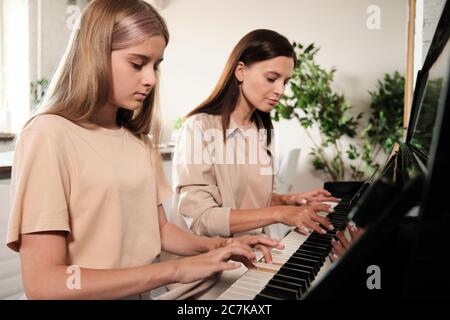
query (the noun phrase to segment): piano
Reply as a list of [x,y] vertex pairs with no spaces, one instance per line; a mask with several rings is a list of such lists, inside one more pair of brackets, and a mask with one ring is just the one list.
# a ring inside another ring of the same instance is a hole
[[[417,77],[406,140],[399,147],[398,151],[392,153],[381,170],[366,183],[351,186],[325,185],[334,195],[343,199],[328,216],[335,228],[324,235],[315,232],[303,234],[293,230],[281,241],[286,246],[283,251],[273,250],[273,264],[262,263],[262,254],[258,255],[257,269],[248,270],[244,268],[224,272],[218,284],[199,299],[242,300],[309,300],[338,298],[375,299],[419,297],[449,298],[448,289],[450,282],[442,263],[442,255],[448,250],[446,234],[450,227],[450,211],[445,204],[446,195],[443,186],[450,178],[450,74],[450,27],[449,23],[450,6],[447,0],[423,67]],[[331,240],[335,235],[336,230],[344,230],[349,221],[365,229],[364,233],[340,259],[330,263]],[[381,271],[381,288],[372,288],[367,285],[373,265]]]
[[[330,263],[331,263],[328,256],[331,250],[331,240],[334,236],[337,230],[344,230],[346,226],[347,220],[348,209],[350,198],[334,207],[334,212],[327,215],[335,229],[324,235],[314,232],[306,234],[293,230],[281,241],[285,246],[285,249],[281,251],[275,249],[272,251],[273,261],[270,265],[262,262],[261,254],[258,255],[259,260],[256,264],[257,270],[249,270],[235,282],[222,294],[217,298],[221,300],[272,299],[280,299],[295,300],[300,299],[315,280],[320,278],[320,273],[327,269]],[[329,203],[331,206],[336,204]]]

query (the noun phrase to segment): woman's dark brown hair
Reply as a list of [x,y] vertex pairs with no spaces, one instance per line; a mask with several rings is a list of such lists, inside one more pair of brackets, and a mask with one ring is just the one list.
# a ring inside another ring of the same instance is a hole
[[[295,51],[292,45],[285,37],[274,31],[265,29],[258,29],[249,33],[242,38],[234,48],[229,57],[221,76],[212,93],[206,100],[188,114],[186,118],[199,113],[204,113],[222,116],[222,123],[224,138],[226,130],[229,126],[231,113],[234,111],[239,97],[239,82],[235,76],[235,71],[239,62],[243,62],[247,66],[257,62],[268,60],[280,56],[290,57],[294,59],[294,64],[297,61]],[[267,130],[267,145],[270,145],[273,127],[269,113],[256,110],[252,116],[252,121],[254,121],[258,129],[262,127]]]

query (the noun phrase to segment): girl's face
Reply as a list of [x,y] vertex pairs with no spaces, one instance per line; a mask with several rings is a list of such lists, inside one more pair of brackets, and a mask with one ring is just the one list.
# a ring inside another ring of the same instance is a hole
[[268,60],[257,62],[247,66],[240,62],[235,72],[236,77],[241,83],[241,96],[253,107],[264,112],[270,112],[278,102],[284,93],[285,86],[291,77],[294,69],[294,59],[289,57],[280,56]]
[[115,106],[130,110],[135,110],[141,108],[144,100],[155,86],[157,82],[156,73],[159,65],[163,59],[164,50],[166,45],[164,37],[160,36],[153,36],[138,45],[124,49],[113,51],[111,56],[112,72],[112,101],[109,101]]

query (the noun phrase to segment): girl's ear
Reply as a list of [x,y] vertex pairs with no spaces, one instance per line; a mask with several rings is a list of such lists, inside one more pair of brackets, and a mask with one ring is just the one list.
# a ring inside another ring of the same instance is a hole
[[244,77],[245,65],[243,62],[239,61],[235,70],[235,75],[237,79],[239,82],[243,82]]

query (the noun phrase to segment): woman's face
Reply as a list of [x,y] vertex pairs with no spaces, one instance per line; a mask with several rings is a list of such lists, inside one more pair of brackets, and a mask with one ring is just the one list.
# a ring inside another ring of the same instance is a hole
[[156,74],[158,67],[162,60],[166,44],[165,39],[161,36],[153,36],[138,45],[124,49],[113,51],[111,56],[112,72],[112,101],[110,101],[113,105],[130,110],[135,110],[141,108],[144,100],[155,86],[157,82],[157,78]]
[[242,97],[253,107],[264,112],[270,112],[278,102],[284,93],[285,86],[291,77],[294,69],[294,59],[289,57],[280,56],[268,60],[257,62],[247,66],[240,62],[235,72],[236,77],[241,83],[240,87]]

